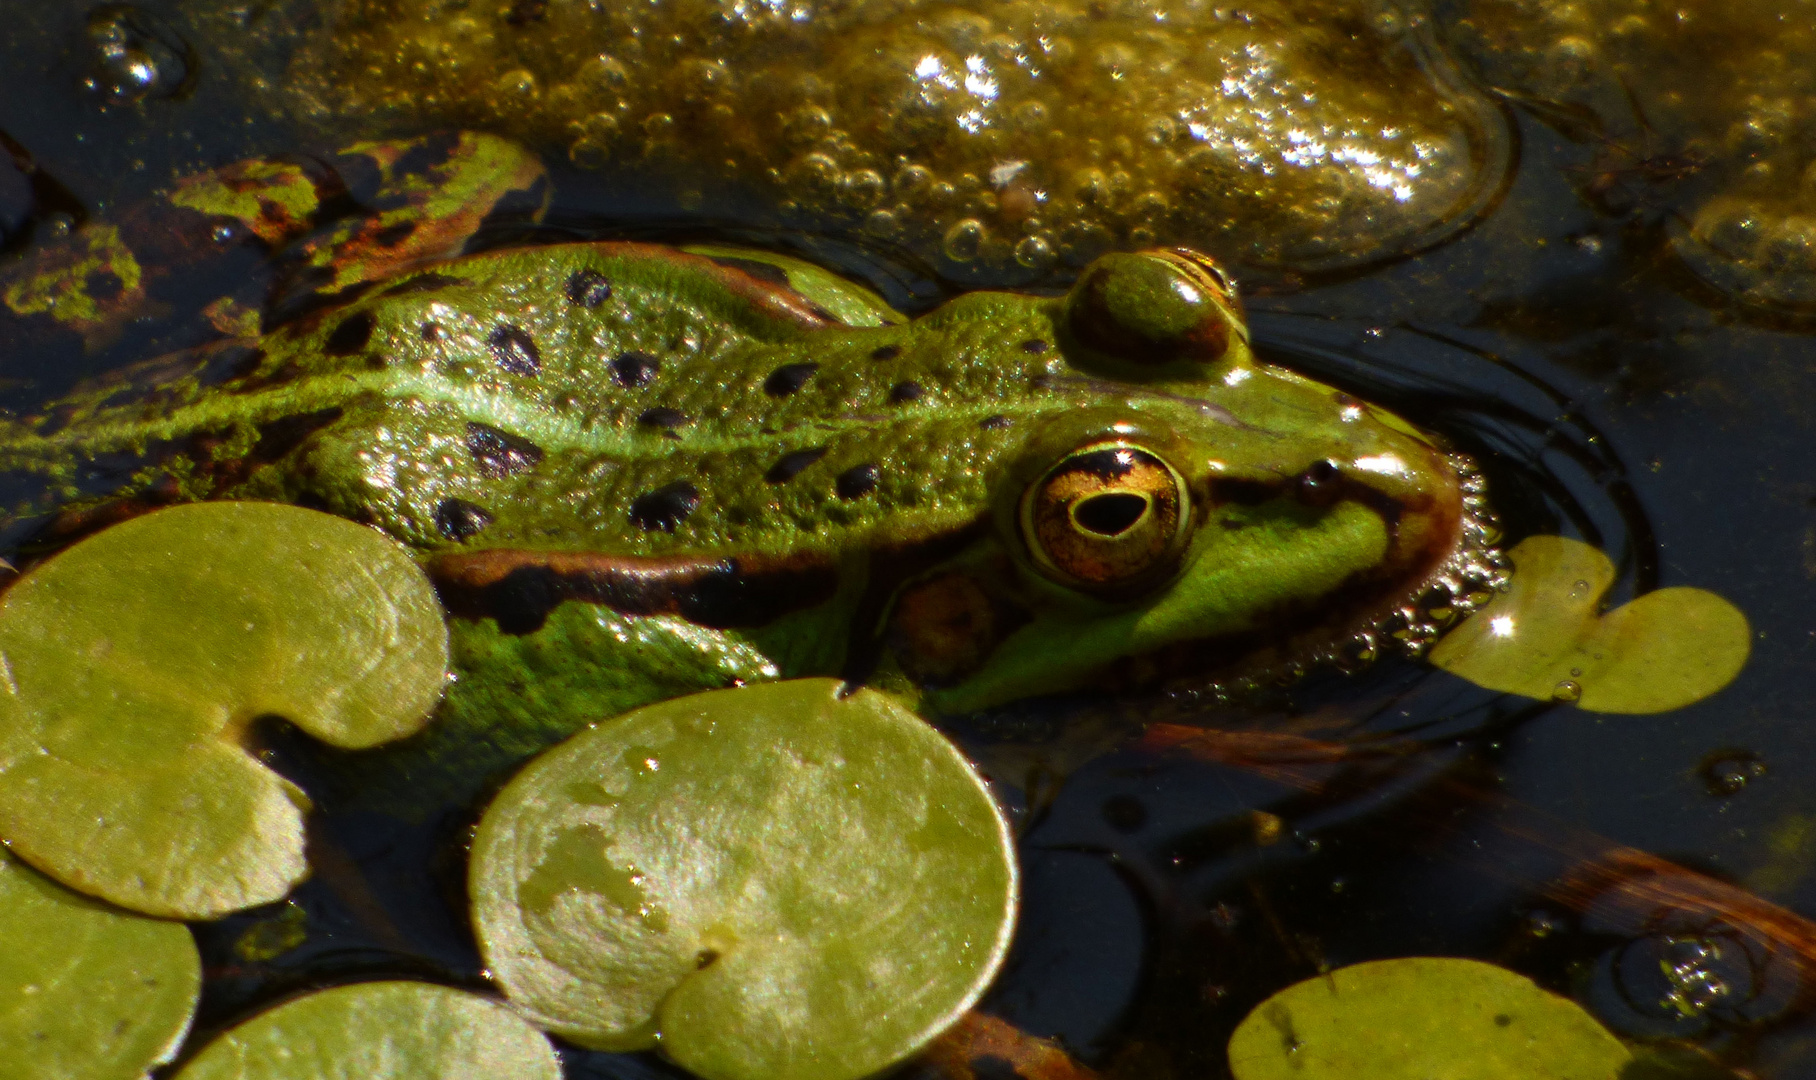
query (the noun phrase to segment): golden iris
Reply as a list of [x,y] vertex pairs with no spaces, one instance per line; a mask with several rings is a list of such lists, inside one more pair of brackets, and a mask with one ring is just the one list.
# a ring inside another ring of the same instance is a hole
[[1183,479],[1167,462],[1142,447],[1117,441],[1079,448],[1058,462],[1024,492],[1020,515],[1021,530],[1035,563],[1054,580],[1100,594],[1122,595],[1161,583],[1173,572],[1183,549],[1189,517],[1189,496]]

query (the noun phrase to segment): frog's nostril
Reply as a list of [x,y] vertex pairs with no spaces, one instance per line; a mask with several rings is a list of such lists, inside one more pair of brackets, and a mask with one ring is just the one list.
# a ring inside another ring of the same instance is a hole
[[1101,536],[1112,537],[1122,535],[1138,523],[1149,509],[1149,499],[1139,494],[1127,492],[1113,492],[1093,496],[1078,502],[1073,509],[1073,519],[1081,528]]
[[1335,500],[1339,492],[1340,470],[1336,464],[1328,460],[1321,460],[1311,464],[1298,478],[1298,496],[1303,503],[1315,506],[1328,506]]

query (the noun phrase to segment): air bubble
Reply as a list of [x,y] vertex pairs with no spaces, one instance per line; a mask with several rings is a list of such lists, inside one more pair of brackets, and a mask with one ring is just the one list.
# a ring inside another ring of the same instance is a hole
[[1058,258],[1052,244],[1042,236],[1032,235],[1024,238],[1017,244],[1014,250],[1015,261],[1024,268],[1043,274],[1052,267]]
[[934,175],[931,170],[923,166],[910,164],[903,167],[897,171],[892,182],[893,191],[898,198],[913,199],[924,197],[930,193],[934,183]]
[[837,193],[841,177],[841,170],[833,159],[823,154],[815,153],[802,156],[791,166],[790,175],[797,192],[806,200],[823,202],[828,200]]
[[629,82],[628,72],[624,64],[609,54],[601,54],[586,62],[579,68],[578,80],[589,89],[599,93],[614,93],[619,91]]
[[1564,703],[1572,703],[1580,700],[1582,693],[1582,686],[1573,680],[1563,680],[1556,684],[1552,692],[1552,700]]
[[496,80],[493,87],[498,97],[531,99],[537,96],[538,87],[536,78],[529,70],[516,69],[505,73]]
[[900,231],[900,220],[894,212],[886,209],[879,209],[871,213],[865,220],[864,231],[871,236],[883,239],[894,237]]
[[130,104],[150,98],[171,98],[185,92],[192,84],[196,62],[193,49],[164,23],[130,5],[114,4],[97,8],[89,17],[85,31],[89,70],[81,85],[110,104]]
[[960,263],[967,263],[976,259],[985,240],[986,232],[983,223],[974,218],[966,218],[955,223],[946,231],[942,239],[942,251],[949,260]]
[[846,203],[858,209],[868,209],[877,205],[886,193],[887,187],[882,174],[870,169],[853,170],[841,178],[840,186]]
[[1697,774],[1702,781],[1705,789],[1712,796],[1724,798],[1738,794],[1754,781],[1762,778],[1768,773],[1764,761],[1757,753],[1743,749],[1729,748],[1715,751],[1705,757],[1697,768]]
[[1038,132],[1046,128],[1049,122],[1049,110],[1043,102],[1036,100],[1024,101],[1014,109],[1013,118],[1015,125],[1023,131],[1031,133]]

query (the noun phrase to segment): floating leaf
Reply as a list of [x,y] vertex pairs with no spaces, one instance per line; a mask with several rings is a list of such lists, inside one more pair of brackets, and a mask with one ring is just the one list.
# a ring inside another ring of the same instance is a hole
[[1594,547],[1559,536],[1536,536],[1523,541],[1509,554],[1515,567],[1509,591],[1501,594],[1440,641],[1429,656],[1433,664],[1486,688],[1538,698],[1573,702],[1584,710],[1609,713],[1658,713],[1686,706],[1716,693],[1736,677],[1749,656],[1751,632],[1744,614],[1714,592],[1677,586],[1649,592],[1602,616],[1599,604],[1616,576],[1610,560]]
[[170,1061],[189,1026],[200,992],[201,963],[189,930],[182,924],[127,914],[67,890],[20,863],[0,853],[0,1056],[8,1080],[140,1080],[151,1067]]
[[542,1034],[501,1004],[464,991],[418,982],[390,981],[356,984],[318,992],[285,1003],[235,1027],[210,1043],[176,1075],[178,1080],[560,1080],[561,1068],[554,1050]]
[[302,793],[245,753],[239,739],[252,719],[275,713],[334,745],[359,749],[419,730],[440,693],[447,657],[446,630],[433,590],[404,550],[374,530],[317,512],[265,503],[209,503],[166,509],[105,530],[34,569],[0,598],[0,836],[23,858],[71,887],[147,913],[200,919],[279,899],[304,875]]
[[913,1052],[953,1022],[977,998],[1003,957],[1017,902],[1016,864],[1006,826],[981,779],[949,742],[890,698],[867,689],[841,700],[837,680],[811,679],[710,692],[647,706],[584,731],[538,758],[506,787],[483,817],[472,850],[471,893],[486,962],[517,1006],[548,1029],[586,1045],[618,1050],[660,1045],[678,1063],[708,1080],[844,1080],[873,1073]]
[[1517,973],[1483,962],[1457,958],[1419,957],[1359,963],[1295,984],[1261,1003],[1240,1024],[1228,1044],[1228,1061],[1236,1080],[1484,1080],[1615,1080],[1631,1058],[1626,1048],[1577,1004],[1547,992]]

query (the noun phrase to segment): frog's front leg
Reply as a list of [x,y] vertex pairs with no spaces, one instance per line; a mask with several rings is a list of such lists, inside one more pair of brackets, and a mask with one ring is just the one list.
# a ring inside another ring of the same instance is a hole
[[337,782],[360,804],[407,815],[433,807],[464,803],[526,760],[587,726],[646,704],[701,691],[773,680],[778,672],[764,655],[734,634],[706,630],[677,617],[625,615],[603,605],[569,601],[556,606],[534,630],[510,632],[491,618],[455,617],[449,625],[453,678],[433,723],[421,735],[395,747],[349,757]]

